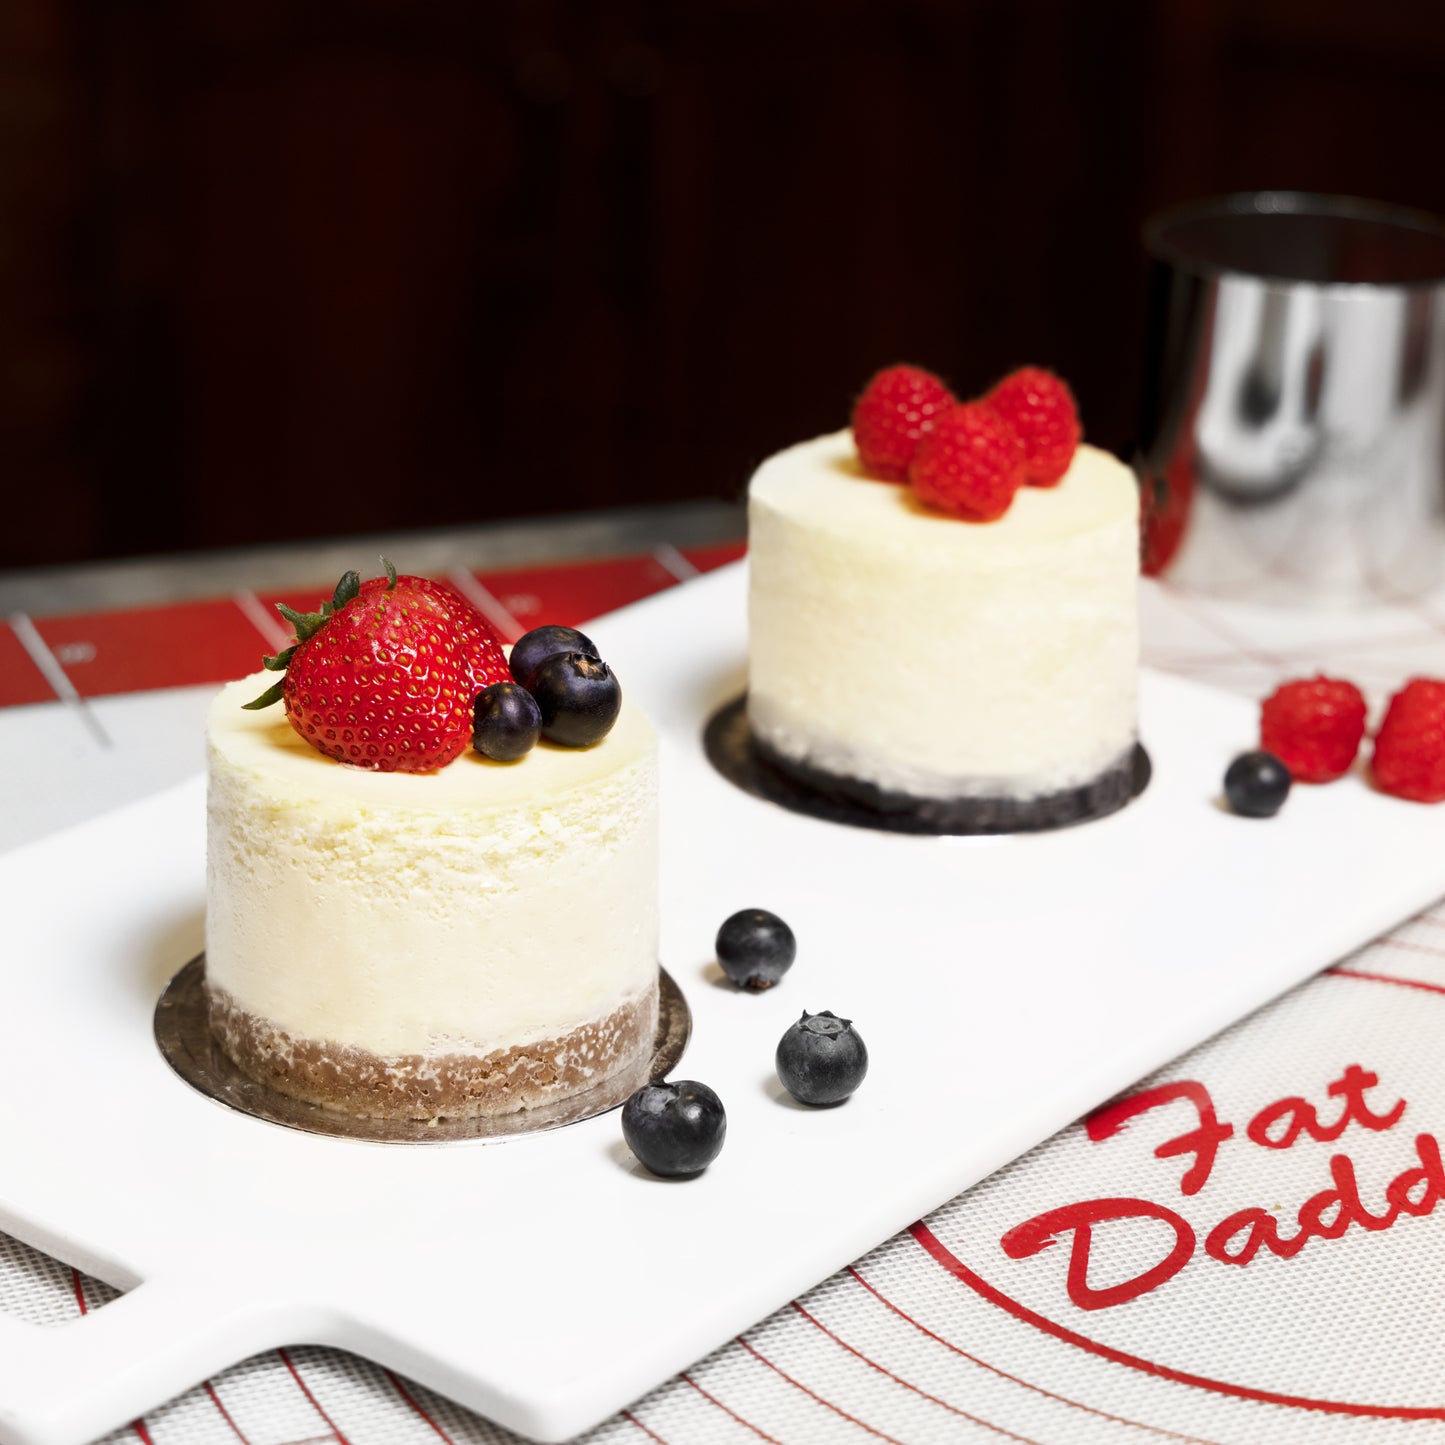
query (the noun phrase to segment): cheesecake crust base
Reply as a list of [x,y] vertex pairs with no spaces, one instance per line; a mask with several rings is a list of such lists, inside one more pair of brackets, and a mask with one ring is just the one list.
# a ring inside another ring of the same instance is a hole
[[656,983],[603,1017],[561,1035],[480,1055],[462,1052],[385,1056],[357,1047],[294,1037],[270,1020],[243,1009],[225,990],[206,984],[211,1034],[225,1055],[249,1078],[282,1094],[341,1113],[379,1119],[465,1119],[545,1107],[574,1094],[593,1089],[652,1051],[658,1018],[658,991]]
[[782,756],[755,735],[748,724],[745,696],[733,700],[712,716],[704,730],[704,749],[711,763],[723,776],[747,792],[796,812],[831,822],[900,833],[930,835],[981,835],[1044,831],[1102,818],[1124,807],[1148,785],[1152,768],[1143,746],[1134,744],[1099,775],[1076,787],[1031,797],[977,796],[927,798],[886,790],[871,783],[830,773]]

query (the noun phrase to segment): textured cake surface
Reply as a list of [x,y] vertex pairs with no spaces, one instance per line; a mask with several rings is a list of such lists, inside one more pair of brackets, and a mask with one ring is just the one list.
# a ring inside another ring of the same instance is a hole
[[378,773],[337,764],[303,742],[277,707],[254,714],[240,708],[270,681],[263,675],[224,688],[209,717],[207,975],[217,1036],[242,1068],[290,1092],[366,1113],[387,1111],[378,1080],[389,1076],[423,1108],[445,1095],[448,1111],[505,1111],[593,1084],[637,1047],[650,1047],[658,964],[656,742],[645,716],[627,704],[612,732],[594,748],[570,749],[541,745],[515,764],[497,764],[471,753],[433,774]]
[[1138,499],[1133,472],[1107,453],[1081,445],[1065,478],[1055,488],[1023,488],[1002,519],[976,524],[928,509],[907,488],[863,476],[848,431],[797,445],[767,460],[754,476],[749,493],[749,723],[771,756],[832,776],[857,779],[887,793],[924,798],[1031,798],[1077,788],[1111,771],[1131,755],[1136,733],[1138,648]]

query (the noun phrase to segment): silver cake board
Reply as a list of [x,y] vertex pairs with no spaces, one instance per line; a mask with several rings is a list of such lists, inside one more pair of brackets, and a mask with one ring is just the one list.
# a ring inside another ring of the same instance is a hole
[[651,1051],[594,1087],[538,1107],[468,1117],[384,1118],[346,1114],[292,1097],[242,1071],[217,1044],[210,1027],[203,954],[193,959],[174,976],[156,1005],[154,1035],[162,1055],[179,1076],[205,1097],[253,1118],[318,1135],[382,1143],[429,1144],[505,1139],[566,1126],[614,1109],[645,1083],[661,1081],[676,1067],[686,1046],[692,1018],[681,990],[666,970],[659,970],[658,1019]]

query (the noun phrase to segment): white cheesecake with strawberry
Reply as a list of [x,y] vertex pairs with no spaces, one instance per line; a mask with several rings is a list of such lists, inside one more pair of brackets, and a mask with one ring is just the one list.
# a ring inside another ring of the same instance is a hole
[[205,975],[214,1037],[242,1071],[282,1092],[331,1109],[376,1117],[453,1118],[539,1107],[597,1087],[651,1055],[656,1025],[658,974],[657,741],[645,716],[628,702],[586,638],[563,630],[526,655],[530,688],[522,687],[486,622],[455,595],[418,578],[342,586],[329,609],[293,618],[299,645],[267,664],[287,672],[279,693],[262,694],[266,673],[226,686],[209,711],[208,880]]
[[924,832],[1008,832],[1057,826],[1114,811],[1134,790],[1138,686],[1138,500],[1134,474],[1110,454],[1083,444],[1073,399],[1059,378],[1032,368],[1011,375],[979,402],[957,403],[937,377],[899,366],[878,374],[854,409],[853,428],[784,450],[761,465],[749,486],[749,728],[759,762],[804,793],[844,803],[887,825]]

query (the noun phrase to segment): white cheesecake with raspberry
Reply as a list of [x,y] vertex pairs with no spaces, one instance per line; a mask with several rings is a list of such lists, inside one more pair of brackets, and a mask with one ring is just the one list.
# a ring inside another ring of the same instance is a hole
[[657,742],[645,715],[625,701],[611,731],[592,747],[540,745],[516,762],[494,763],[469,750],[445,766],[427,773],[385,772],[343,764],[317,750],[277,707],[255,713],[242,708],[274,679],[262,674],[224,688],[208,714],[208,877],[205,972],[213,1032],[230,1058],[249,1075],[299,1099],[354,1114],[423,1119],[493,1114],[546,1105],[602,1084],[652,1054],[659,992]]
[[1002,515],[982,523],[927,506],[912,488],[866,475],[848,430],[791,447],[762,463],[749,487],[749,728],[759,760],[798,787],[920,832],[1006,832],[1056,826],[1113,811],[1134,789],[1138,683],[1138,499],[1132,471],[1106,452],[1080,444],[1055,485],[1019,485]]

